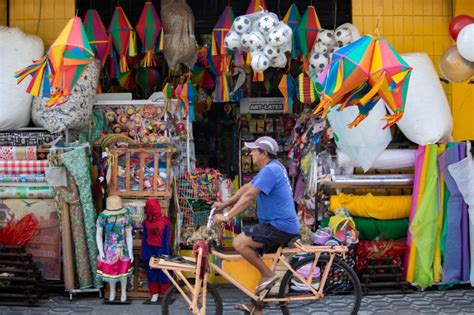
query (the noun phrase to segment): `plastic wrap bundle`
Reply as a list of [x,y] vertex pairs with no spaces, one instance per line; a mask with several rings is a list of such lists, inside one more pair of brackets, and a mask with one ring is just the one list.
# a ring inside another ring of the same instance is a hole
[[235,19],[230,30],[227,34],[224,42],[226,49],[245,51],[250,53],[252,69],[257,72],[262,72],[271,67],[282,68],[286,66],[287,60],[285,52],[291,51],[292,39],[292,31],[290,27],[278,19],[277,15],[273,13],[260,11],[255,13],[239,16]]
[[[411,168],[415,166],[416,153],[416,149],[389,149],[384,151],[383,151],[381,155],[375,160],[371,167],[373,169],[398,169]],[[341,151],[337,149],[337,165],[344,168],[357,167],[362,167],[358,163],[352,160],[348,155]]]
[[0,130],[9,130],[29,126],[32,96],[25,92],[30,82],[30,78],[26,79],[18,85],[14,76],[16,71],[31,63],[32,60],[36,60],[41,58],[44,52],[44,46],[42,41],[39,37],[23,33],[19,28],[11,28],[0,25],[0,41],[2,45],[0,52]]
[[357,106],[349,107],[341,111],[333,110],[329,111],[327,116],[332,129],[335,135],[335,139],[338,149],[349,156],[352,161],[363,168],[364,172],[368,170],[387,147],[391,140],[391,134],[389,129],[382,129],[385,124],[383,119],[386,114],[385,106],[379,103],[384,101],[380,99],[371,112],[371,114],[356,127],[351,129],[347,126],[359,113]]
[[404,115],[397,125],[406,137],[413,142],[422,145],[432,144],[440,142],[447,142],[452,130],[453,124],[449,104],[441,84],[437,73],[429,56],[424,53],[410,53],[401,55],[413,69],[411,74]]
[[337,28],[335,31],[323,29],[321,29],[318,33],[317,39],[311,51],[309,62],[308,75],[317,77],[323,72],[325,67],[329,64],[332,53],[337,49],[345,46],[360,38],[360,34],[357,28],[352,23],[345,23]]
[[33,101],[32,114],[32,119],[35,125],[42,127],[53,133],[61,132],[67,129],[79,130],[88,125],[92,112],[93,104],[95,103],[97,86],[100,70],[100,62],[96,60],[87,66],[72,89],[71,93],[66,102],[58,106],[49,107],[45,106],[50,98],[35,97]]
[[194,17],[191,9],[185,0],[162,1],[161,14],[161,19],[164,30],[164,56],[170,68],[174,68],[181,63],[189,67],[193,66],[196,60],[197,55],[196,42],[194,32]]

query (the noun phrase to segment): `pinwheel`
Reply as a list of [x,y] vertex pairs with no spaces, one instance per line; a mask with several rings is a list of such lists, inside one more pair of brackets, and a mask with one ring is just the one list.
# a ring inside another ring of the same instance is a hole
[[301,73],[298,77],[296,81],[296,95],[300,102],[304,104],[310,104],[316,101],[316,93],[315,89],[314,84],[311,78],[306,75],[305,73]]
[[126,72],[128,68],[126,55],[132,56],[136,56],[136,34],[133,28],[125,14],[121,6],[117,6],[114,12],[109,26],[108,31],[111,35],[113,44],[118,54],[119,58],[120,72]]
[[295,34],[299,49],[304,57],[304,70],[307,71],[308,69],[308,58],[312,49],[317,38],[318,33],[321,28],[321,26],[316,12],[315,7],[310,5],[307,8],[300,21]]
[[[374,37],[370,35],[366,35],[353,43],[337,50],[333,53],[332,60],[329,66],[329,70],[323,83],[324,89],[321,94],[319,103],[312,113],[317,114],[322,111],[322,116],[325,117],[328,109],[337,104],[345,97],[369,79],[369,73],[371,65],[374,45],[375,41]],[[364,102],[368,101],[367,97],[363,97],[360,101]]]
[[384,129],[391,126],[400,120],[403,115],[407,95],[409,80],[412,69],[383,37],[378,37],[375,42],[369,77],[369,82],[373,89],[372,93],[377,93],[381,96],[389,110],[392,114],[386,116],[387,124]]
[[[288,25],[292,30],[293,34],[296,34],[297,29],[301,19],[301,16],[295,3],[293,3],[288,10],[285,15],[282,21]],[[292,43],[291,58],[296,58],[298,54],[298,49],[296,43],[295,36],[293,36],[292,39]]]
[[246,14],[249,14],[257,12],[263,10],[263,11],[267,11],[267,7],[265,1],[266,0],[251,0],[251,1],[247,9]]
[[87,11],[83,21],[86,34],[88,38],[90,46],[91,46],[95,54],[95,57],[100,60],[103,67],[107,58],[110,53],[111,46],[110,39],[107,34],[105,27],[97,11],[92,9]]
[[145,67],[156,66],[156,61],[154,55],[156,47],[157,39],[162,31],[162,25],[157,13],[152,3],[153,2],[146,2],[139,19],[137,24],[135,28],[140,39],[142,43],[142,50],[145,56],[141,63]]
[[192,122],[195,120],[195,114],[194,105],[196,101],[197,96],[197,92],[193,85],[192,86],[191,82],[188,82],[184,84],[181,92],[181,99],[185,106],[185,108],[186,112],[189,117],[189,121]]
[[[23,69],[16,72],[17,83],[19,83],[30,74],[33,77],[26,91],[35,96],[39,96],[40,89],[42,88],[43,96],[51,96],[46,106],[60,105],[59,101],[65,97],[69,96],[72,89],[86,66],[94,60],[94,53],[90,45],[80,18],[76,17],[69,20],[67,24],[58,37],[53,43],[43,58],[34,62],[33,64]],[[55,92],[51,94],[51,86],[55,88]]]
[[284,111],[292,113],[293,111],[293,97],[295,93],[295,82],[292,76],[287,74],[284,74],[278,86],[278,87],[280,91],[284,97]]

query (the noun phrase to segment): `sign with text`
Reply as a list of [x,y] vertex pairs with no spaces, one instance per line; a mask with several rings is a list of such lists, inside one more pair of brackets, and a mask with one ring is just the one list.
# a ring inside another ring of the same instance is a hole
[[284,98],[276,97],[271,98],[245,98],[241,99],[240,104],[240,113],[243,114],[247,113],[256,114],[265,114],[284,113]]

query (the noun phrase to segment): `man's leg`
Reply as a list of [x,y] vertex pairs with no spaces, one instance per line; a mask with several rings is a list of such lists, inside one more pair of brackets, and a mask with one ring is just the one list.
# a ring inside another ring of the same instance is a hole
[[271,271],[271,269],[266,266],[262,258],[257,254],[256,250],[263,247],[263,243],[256,242],[252,240],[252,238],[242,233],[235,237],[233,243],[234,247],[238,253],[242,255],[249,263],[256,267],[261,274],[262,277],[261,282],[263,282],[273,277],[275,273]]

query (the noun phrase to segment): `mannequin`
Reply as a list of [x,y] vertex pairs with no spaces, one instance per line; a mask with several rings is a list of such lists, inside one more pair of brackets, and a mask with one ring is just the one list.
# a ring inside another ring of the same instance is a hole
[[148,304],[155,304],[159,303],[159,295],[164,295],[170,285],[170,282],[166,275],[160,270],[150,268],[148,263],[151,256],[168,255],[170,254],[170,222],[168,217],[162,214],[160,204],[157,199],[151,199],[146,201],[145,212],[145,218],[143,222],[143,233],[141,259],[146,260],[146,266],[148,282],[149,292],[151,296],[149,301],[145,302]]
[[127,299],[127,281],[128,275],[132,273],[133,269],[132,265],[133,259],[132,221],[128,214],[128,210],[123,207],[121,198],[118,196],[109,196],[106,201],[106,208],[99,216],[97,220],[97,227],[96,240],[99,253],[97,273],[102,280],[109,283],[110,291],[109,302],[114,302],[116,295],[116,283],[121,282],[121,294],[120,303],[125,303]]

